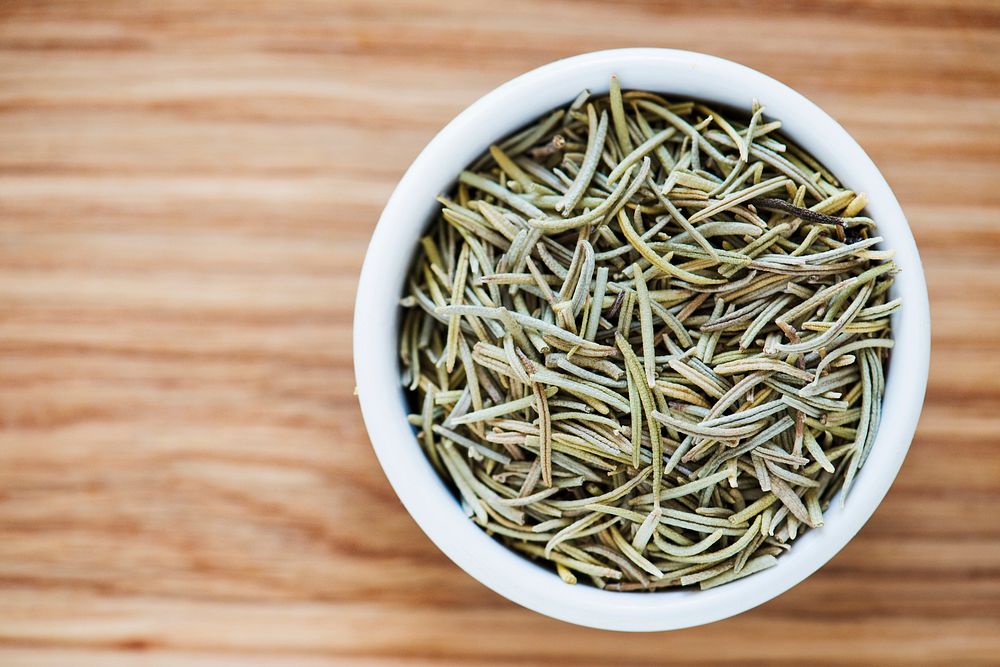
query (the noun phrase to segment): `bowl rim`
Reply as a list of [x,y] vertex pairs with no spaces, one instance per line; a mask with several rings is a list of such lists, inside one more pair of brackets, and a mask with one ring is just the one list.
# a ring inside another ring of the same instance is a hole
[[[801,94],[757,70],[714,56],[672,49],[634,48],[591,52],[558,60],[516,77],[480,98],[448,123],[425,147],[402,177],[383,210],[367,250],[357,290],[353,330],[355,377],[363,418],[379,462],[403,505],[428,537],[459,567],[494,591],[520,605],[560,620],[595,628],[626,631],[654,631],[683,628],[716,621],[747,610],[780,595],[829,561],[860,529],[876,509],[898,473],[915,432],[924,397],[930,357],[930,313],[922,266],[908,223],[894,195],[873,161],[836,121]],[[882,419],[869,459],[857,476],[847,504],[832,503],[825,526],[805,532],[773,568],[713,589],[624,593],[564,584],[554,573],[509,550],[468,520],[425,456],[407,420],[397,354],[398,300],[416,241],[436,207],[434,197],[452,184],[458,172],[496,140],[549,110],[570,102],[582,88],[605,93],[611,72],[618,75],[624,86],[748,107],[756,96],[783,122],[783,132],[816,157],[851,188],[869,193],[869,209],[887,246],[894,249],[901,270],[892,289],[906,304],[892,317],[895,343],[887,376]]]

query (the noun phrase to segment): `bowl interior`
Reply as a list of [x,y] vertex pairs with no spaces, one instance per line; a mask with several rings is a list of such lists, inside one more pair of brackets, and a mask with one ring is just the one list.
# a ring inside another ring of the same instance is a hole
[[[918,420],[926,383],[929,353],[929,309],[920,260],[908,225],[895,197],[871,159],[833,119],[801,95],[773,79],[741,65],[702,54],[660,49],[627,49],[587,54],[552,63],[504,84],[469,107],[432,140],[407,171],[382,214],[367,253],[358,290],[354,335],[355,372],[363,415],[378,458],[401,501],[429,537],[457,564],[493,590],[524,606],[562,620],[605,629],[644,631],[685,627],[718,620],[758,605],[795,585],[832,557],[862,526],[883,498],[903,461]],[[714,589],[632,593],[607,592],[587,585],[568,586],[549,570],[527,560],[497,542],[466,518],[455,498],[428,463],[405,417],[408,407],[399,379],[397,348],[398,302],[416,243],[438,206],[434,196],[451,188],[457,174],[493,143],[544,113],[571,101],[584,87],[596,94],[606,92],[611,74],[618,74],[624,88],[649,90],[677,98],[695,98],[747,110],[756,97],[767,109],[767,115],[781,120],[783,133],[817,158],[848,187],[869,194],[868,210],[901,269],[892,291],[905,302],[892,320],[896,343],[887,374],[882,419],[870,457],[857,478],[843,509],[837,499],[825,514],[825,526],[805,532],[771,569]]]

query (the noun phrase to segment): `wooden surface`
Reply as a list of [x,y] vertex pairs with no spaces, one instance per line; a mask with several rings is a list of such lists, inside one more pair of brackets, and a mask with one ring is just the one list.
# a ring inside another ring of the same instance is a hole
[[[0,5],[0,665],[633,664],[833,661],[954,663],[1000,661],[1000,33],[1000,6],[994,0],[796,0],[764,3],[703,0],[672,6],[643,2],[329,2],[5,2]],[[883,505],[857,538],[822,571],[783,596],[744,615],[706,627],[660,635],[626,636],[574,627],[525,611],[482,587],[442,556],[407,516],[376,464],[353,395],[350,330],[355,282],[376,216],[405,168],[440,126],[481,94],[520,72],[571,53],[632,44],[699,49],[746,63],[795,86],[838,118],[879,163],[909,216],[925,263],[934,317],[932,373],[923,418],[908,460]]]

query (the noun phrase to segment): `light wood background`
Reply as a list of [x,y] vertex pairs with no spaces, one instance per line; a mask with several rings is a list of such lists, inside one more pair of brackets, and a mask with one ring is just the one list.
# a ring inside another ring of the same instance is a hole
[[[636,2],[306,2],[167,0],[152,2],[4,2],[0,3],[0,665],[256,665],[589,664],[885,662],[961,663],[1000,661],[1000,5],[993,0],[840,0]],[[698,49],[747,63],[796,87],[837,117],[878,162],[909,215],[926,266],[934,317],[932,374],[923,418],[908,460],[884,504],[856,539],[821,572],[778,599],[732,620],[670,634],[626,636],[574,627],[523,610],[483,588],[440,554],[406,514],[376,464],[354,399],[350,333],[354,288],[369,235],[394,184],[422,146],[456,113],[495,85],[546,61],[583,51],[634,44]]]

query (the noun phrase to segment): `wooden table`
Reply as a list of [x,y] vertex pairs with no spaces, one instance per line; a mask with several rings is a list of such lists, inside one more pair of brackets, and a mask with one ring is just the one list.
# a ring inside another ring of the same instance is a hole
[[[803,660],[938,663],[1000,660],[1000,60],[1000,7],[992,0],[834,0],[755,3],[701,0],[670,7],[644,2],[278,2],[7,2],[0,5],[0,665],[14,665],[623,664],[735,661],[800,664]],[[934,314],[934,354],[927,403],[910,456],[884,504],[856,539],[822,571],[778,599],[731,620],[670,634],[628,636],[573,627],[523,610],[479,585],[440,554],[402,509],[375,461],[354,399],[350,333],[354,287],[369,235],[393,186],[420,148],[456,113],[498,83],[553,58],[627,44],[699,49],[743,62],[795,86],[838,118],[879,163],[908,213],[925,262]]]

